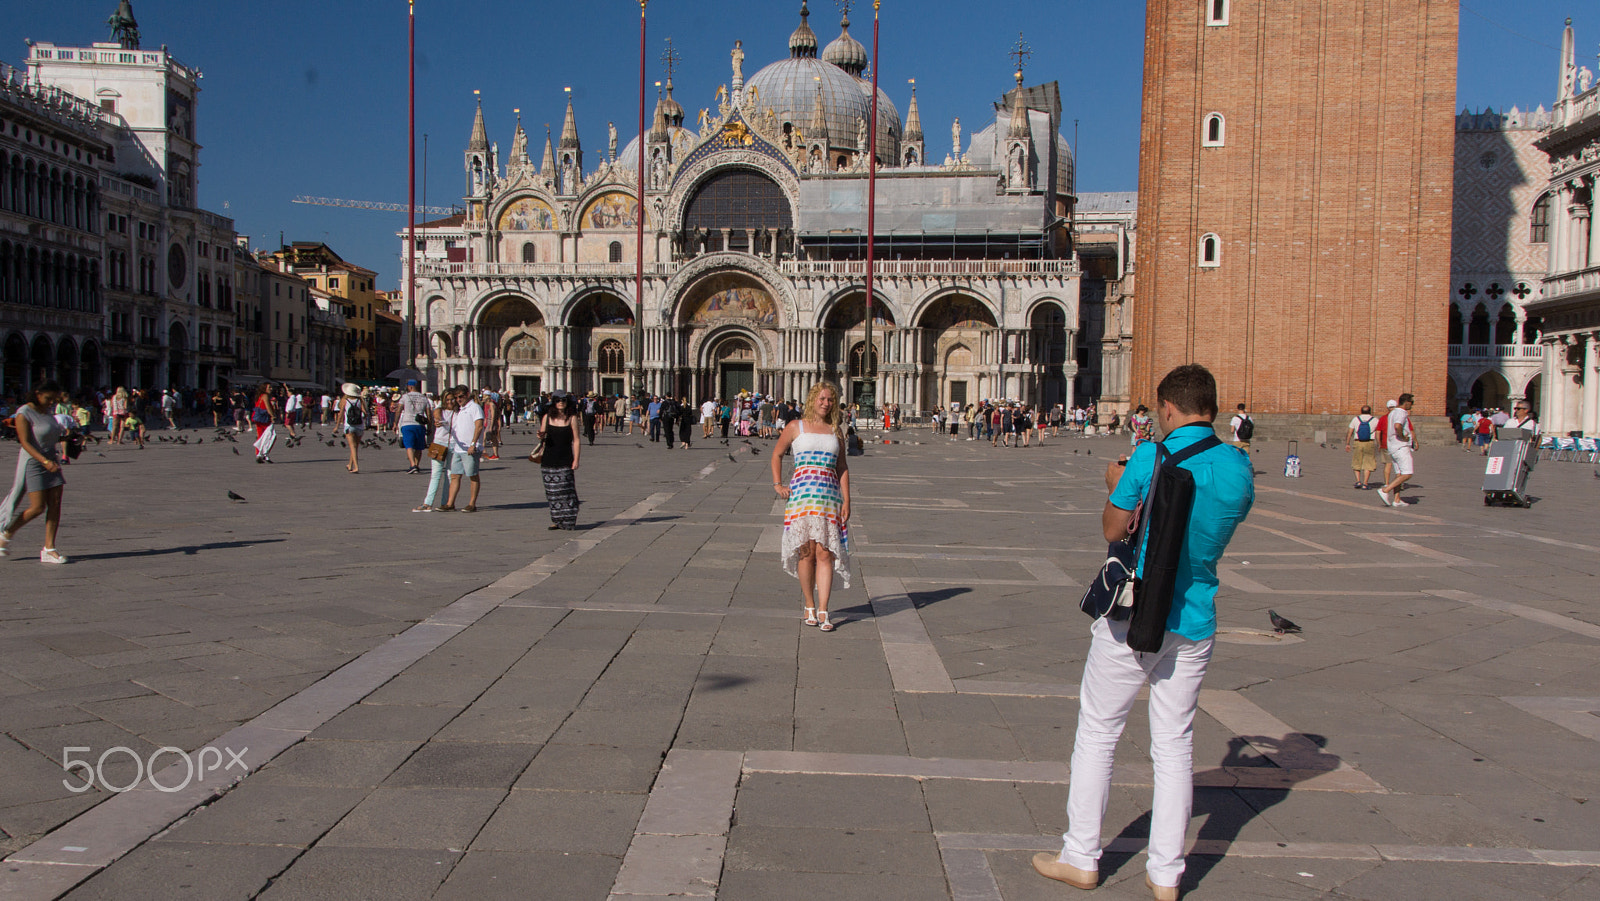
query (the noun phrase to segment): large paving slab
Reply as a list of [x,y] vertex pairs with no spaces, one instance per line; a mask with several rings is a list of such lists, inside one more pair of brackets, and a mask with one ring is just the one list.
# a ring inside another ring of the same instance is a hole
[[[46,569],[24,556],[36,534],[19,536],[0,611],[0,891],[6,898],[194,897],[903,898],[1017,899],[1061,896],[1027,868],[1030,853],[1058,845],[1087,629],[1074,600],[1100,560],[1101,469],[1127,446],[1116,438],[1066,438],[1015,450],[903,431],[853,461],[855,576],[833,599],[839,631],[827,635],[800,625],[796,584],[777,568],[777,519],[764,442],[699,443],[689,452],[608,434],[583,458],[581,532],[550,532],[523,434],[485,471],[480,513],[411,515],[425,480],[405,474],[398,449],[368,452],[361,476],[345,474],[335,450],[310,440],[257,467],[229,441],[96,450],[71,469],[62,546],[74,563]],[[1598,483],[1586,464],[1541,463],[1531,510],[1486,508],[1478,491],[1483,458],[1449,447],[1423,449],[1411,505],[1395,510],[1354,489],[1343,454],[1315,446],[1302,451],[1305,479],[1283,479],[1281,458],[1257,451],[1258,506],[1224,559],[1219,641],[1196,723],[1196,798],[1189,897],[1600,897],[1600,767],[1597,542],[1588,524]],[[1146,724],[1137,712],[1120,747],[1108,818],[1107,895],[1139,897],[1151,775]],[[173,793],[152,785],[143,765],[158,751],[158,785],[184,779],[183,760],[239,761]],[[81,793],[61,769],[65,750],[92,763],[97,786]],[[1305,627],[1298,637],[1271,633],[1268,607]]]

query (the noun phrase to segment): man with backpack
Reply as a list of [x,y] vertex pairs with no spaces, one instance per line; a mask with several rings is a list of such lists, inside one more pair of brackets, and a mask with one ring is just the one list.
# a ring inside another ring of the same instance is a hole
[[1379,427],[1377,417],[1373,416],[1370,405],[1363,405],[1359,414],[1351,420],[1345,444],[1345,451],[1352,453],[1352,468],[1358,476],[1354,486],[1357,490],[1370,490],[1370,478],[1376,467],[1376,433]]
[[[1193,804],[1193,721],[1216,630],[1217,563],[1253,503],[1253,476],[1250,459],[1223,446],[1213,433],[1217,407],[1215,379],[1204,367],[1191,363],[1170,371],[1157,387],[1157,412],[1166,440],[1143,442],[1128,456],[1108,466],[1104,477],[1111,494],[1101,516],[1106,540],[1118,541],[1129,537],[1136,510],[1142,508],[1147,532],[1179,540],[1162,542],[1172,552],[1139,560],[1140,578],[1152,574],[1146,567],[1159,564],[1171,576],[1171,606],[1156,650],[1141,652],[1130,647],[1130,630],[1141,625],[1140,605],[1146,602],[1136,587],[1135,613],[1129,618],[1099,617],[1094,623],[1080,691],[1080,710],[1070,770],[1069,824],[1060,853],[1037,853],[1032,864],[1039,874],[1086,890],[1096,887],[1103,843],[1101,829],[1112,779],[1115,748],[1139,691],[1149,683],[1150,755],[1154,768],[1154,799],[1149,834],[1146,882],[1157,901],[1175,901],[1184,867],[1184,846]],[[1184,522],[1176,505],[1161,506],[1158,488],[1185,480],[1168,471],[1171,466],[1184,471],[1193,494]],[[1146,502],[1148,493],[1159,498],[1153,513]],[[1158,458],[1174,457],[1157,469]]]
[[1245,404],[1241,403],[1237,405],[1237,411],[1230,421],[1234,445],[1248,454],[1251,448],[1250,442],[1253,436],[1254,424],[1247,412]]

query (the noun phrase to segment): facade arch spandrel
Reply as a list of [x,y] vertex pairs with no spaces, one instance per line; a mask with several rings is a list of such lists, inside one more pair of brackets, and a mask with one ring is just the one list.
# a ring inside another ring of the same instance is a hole
[[[861,308],[865,295],[865,284],[853,284],[828,292],[816,306],[811,326],[818,329],[837,328],[859,328],[864,322],[864,312]],[[907,321],[903,315],[904,302],[900,292],[892,284],[886,285],[880,282],[874,284],[873,294],[875,327],[886,322],[891,327],[900,327]],[[846,314],[851,323],[848,327],[838,321],[838,314]],[[846,308],[848,302],[852,307]]]

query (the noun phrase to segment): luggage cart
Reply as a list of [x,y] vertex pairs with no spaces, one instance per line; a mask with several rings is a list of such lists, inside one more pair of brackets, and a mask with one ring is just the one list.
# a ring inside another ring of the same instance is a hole
[[1485,505],[1499,504],[1526,507],[1532,506],[1526,494],[1527,483],[1537,459],[1535,436],[1531,430],[1502,428],[1488,450],[1483,487]]

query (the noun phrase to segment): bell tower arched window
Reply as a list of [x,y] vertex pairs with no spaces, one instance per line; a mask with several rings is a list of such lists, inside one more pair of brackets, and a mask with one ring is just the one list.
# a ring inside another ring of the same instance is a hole
[[1220,267],[1220,238],[1211,232],[1201,236],[1199,250],[1199,266],[1205,268],[1213,268]]
[[1207,115],[1204,121],[1203,146],[1212,147],[1224,146],[1226,138],[1226,126],[1223,114],[1214,112]]
[[1229,24],[1229,14],[1230,0],[1206,0],[1207,20],[1206,25],[1211,26],[1223,26]]

